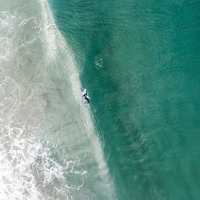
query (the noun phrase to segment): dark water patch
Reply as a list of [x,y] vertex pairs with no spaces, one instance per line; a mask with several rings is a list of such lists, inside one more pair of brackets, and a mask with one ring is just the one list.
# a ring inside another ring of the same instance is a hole
[[88,88],[91,99],[90,105],[96,121],[96,126],[99,131],[99,135],[104,147],[104,153],[112,176],[114,180],[119,199],[198,199],[199,174],[194,179],[195,166],[199,166],[199,159],[197,159],[199,140],[198,134],[199,130],[199,114],[200,106],[198,101],[200,88],[199,77],[199,30],[199,1],[186,1],[160,2],[151,0],[145,3],[140,1],[113,2],[109,1],[76,1],[60,2],[52,1],[57,23],[74,51],[80,67],[82,86]]

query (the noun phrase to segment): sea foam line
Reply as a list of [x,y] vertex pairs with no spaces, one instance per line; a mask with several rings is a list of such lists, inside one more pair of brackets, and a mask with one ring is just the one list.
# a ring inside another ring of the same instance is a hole
[[[25,60],[34,56],[25,51],[21,52],[20,47],[21,45],[29,43],[35,35],[35,31],[29,36],[31,37],[24,40],[24,34],[27,34],[26,30],[31,31],[29,26],[27,29],[21,27],[21,32],[13,31],[10,37],[6,34],[11,28],[23,26],[21,22],[22,20],[28,24],[28,20],[24,20],[23,12],[21,16],[6,12],[6,19],[2,18],[0,13],[0,19],[5,25],[4,21],[11,23],[2,27],[5,30],[1,32],[2,36],[10,41],[6,44],[11,50],[15,49],[14,56],[10,56],[6,59],[1,59],[5,56],[0,53],[0,60],[3,63],[0,67],[0,141],[0,200],[10,199],[14,200],[25,199],[35,200],[40,199],[56,199],[64,196],[64,199],[72,199],[71,196],[72,190],[78,190],[83,185],[86,172],[80,168],[74,170],[74,165],[78,167],[79,161],[75,159],[68,161],[66,161],[62,164],[57,163],[51,158],[52,148],[50,150],[46,144],[37,137],[39,135],[43,135],[44,131],[40,126],[41,115],[42,115],[45,105],[40,96],[39,90],[33,86],[29,76],[21,77],[20,75],[20,71],[16,66],[24,67],[26,64]],[[73,173],[80,174],[80,182],[76,185],[71,185],[65,177],[66,173],[72,175]],[[60,180],[59,184],[55,184],[54,179]],[[37,114],[36,121],[34,119],[34,110]],[[37,65],[29,63],[33,68]],[[56,189],[59,193],[55,194]],[[20,76],[19,80],[15,78]],[[15,72],[18,76],[14,76]]]
[[[75,59],[71,50],[68,46],[65,40],[58,29],[55,23],[52,12],[46,0],[38,0],[41,5],[42,9],[42,14],[44,18],[45,33],[46,39],[48,45],[47,47],[49,58],[54,59],[58,50],[58,48],[62,50],[66,54],[67,62],[71,64],[67,66],[67,73],[69,74],[71,86],[72,87],[73,95],[77,103],[80,107],[82,111],[82,118],[84,122],[85,127],[87,130],[87,134],[90,139],[92,143],[95,156],[99,168],[100,174],[103,180],[104,180],[109,192],[109,199],[116,199],[116,195],[114,187],[110,177],[108,168],[103,156],[103,152],[102,150],[101,143],[95,133],[95,130],[92,119],[92,114],[83,102],[82,103],[81,85],[79,77],[79,74],[77,70],[77,65]],[[59,43],[59,48],[58,46]]]

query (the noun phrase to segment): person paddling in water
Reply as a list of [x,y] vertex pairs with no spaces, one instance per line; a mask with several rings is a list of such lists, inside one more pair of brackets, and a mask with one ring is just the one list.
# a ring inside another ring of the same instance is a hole
[[85,103],[90,103],[88,96],[85,94],[83,96]]
[[84,98],[84,102],[86,103],[90,103],[89,97],[87,95],[87,90],[85,89],[82,97]]

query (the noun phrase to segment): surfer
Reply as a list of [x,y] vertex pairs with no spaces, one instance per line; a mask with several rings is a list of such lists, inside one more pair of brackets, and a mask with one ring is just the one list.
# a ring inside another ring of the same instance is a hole
[[82,97],[84,98],[84,102],[86,103],[90,103],[89,97],[87,95],[88,91],[87,93],[87,89],[85,89]]
[[85,94],[83,96],[85,103],[90,103],[88,96]]

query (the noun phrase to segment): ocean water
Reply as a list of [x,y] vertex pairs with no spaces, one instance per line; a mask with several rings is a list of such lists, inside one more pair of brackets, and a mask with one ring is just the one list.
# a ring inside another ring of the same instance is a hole
[[[200,53],[200,0],[178,0],[165,2],[153,0],[144,2],[136,0],[117,1],[81,0],[14,0],[0,1],[0,186],[0,200],[100,200],[198,200],[200,196],[200,161],[199,157],[200,151]],[[88,106],[82,102],[82,88],[88,89],[91,102]]]

